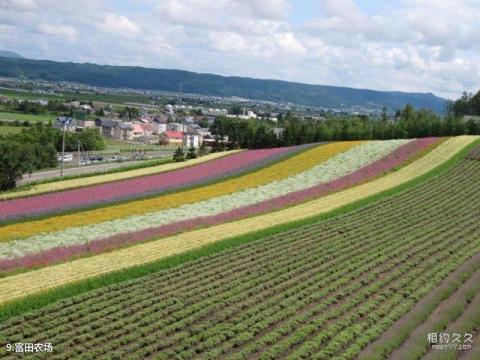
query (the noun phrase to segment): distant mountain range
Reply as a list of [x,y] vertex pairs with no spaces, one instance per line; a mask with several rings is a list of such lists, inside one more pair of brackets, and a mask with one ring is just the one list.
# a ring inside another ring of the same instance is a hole
[[0,50],[0,57],[13,58],[23,58],[23,56],[15,52],[4,50]]
[[218,96],[235,96],[244,98],[277,102],[288,102],[303,105],[334,108],[346,108],[357,105],[372,108],[380,108],[385,106],[392,110],[400,109],[409,103],[418,108],[427,108],[439,113],[443,112],[447,101],[430,93],[414,93],[391,91],[380,91],[333,86],[315,85],[275,80],[267,80],[239,77],[231,77],[177,70],[157,69],[128,66],[113,66],[90,64],[85,64],[16,58],[10,57],[0,58],[0,76],[9,77],[22,77],[34,80],[41,79],[60,82],[64,81],[81,83],[95,86],[117,88],[128,88],[178,92],[181,86],[183,92],[203,95]]

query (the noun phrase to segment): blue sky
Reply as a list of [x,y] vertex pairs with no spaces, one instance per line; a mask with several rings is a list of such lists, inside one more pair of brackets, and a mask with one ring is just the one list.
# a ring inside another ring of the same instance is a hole
[[0,0],[0,49],[16,51],[29,58],[120,65],[135,65],[160,68],[176,68],[200,72],[279,79],[319,84],[337,85],[384,90],[430,92],[449,98],[458,97],[464,89],[475,93],[480,86],[480,1],[474,0],[256,0],[79,0],[73,1],[51,0]]

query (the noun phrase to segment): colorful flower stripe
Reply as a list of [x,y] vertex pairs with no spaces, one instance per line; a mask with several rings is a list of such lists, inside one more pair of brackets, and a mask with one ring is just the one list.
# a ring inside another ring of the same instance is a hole
[[24,239],[0,243],[0,258],[12,258],[60,246],[67,246],[89,242],[98,239],[99,235],[105,237],[129,231],[139,231],[151,227],[194,218],[201,214],[205,216],[214,215],[240,207],[250,205],[283,195],[343,176],[385,156],[389,153],[410,140],[390,140],[365,143],[331,158],[325,162],[299,174],[261,186],[221,196],[198,202],[164,210],[80,227],[69,228],[62,231],[37,235]]
[[424,138],[407,143],[386,156],[350,174],[335,180],[269,200],[210,216],[203,216],[176,222],[166,225],[148,228],[138,231],[118,234],[104,239],[99,239],[86,243],[64,247],[59,247],[18,258],[0,260],[0,270],[9,271],[20,267],[25,268],[44,265],[68,259],[76,255],[88,253],[97,253],[124,245],[147,240],[156,237],[166,236],[201,226],[211,226],[238,219],[276,210],[318,197],[334,191],[338,191],[371,179],[393,169],[418,155],[431,146],[438,143],[441,139],[435,138]]
[[293,207],[267,214],[215,226],[205,229],[197,230],[115,251],[77,260],[7,277],[0,279],[0,304],[43,291],[63,286],[75,281],[79,281],[138,265],[145,264],[166,257],[180,253],[227,238],[241,235],[273,226],[303,219],[330,211],[348,204],[393,188],[423,175],[449,160],[465,147],[480,137],[474,136],[459,136],[446,141],[421,158],[393,173],[367,183]]
[[280,148],[246,151],[234,154],[229,156],[170,172],[93,186],[13,200],[2,202],[0,208],[0,220],[10,220],[31,216],[48,214],[95,205],[104,205],[110,203],[163,193],[164,192],[213,181],[254,169],[274,162],[289,154],[301,151],[304,147],[289,147],[287,148]]
[[278,163],[248,174],[221,182],[202,187],[142,200],[133,201],[125,204],[112,205],[106,210],[102,208],[91,210],[44,219],[7,225],[0,228],[0,241],[14,240],[28,237],[36,234],[61,231],[65,229],[100,223],[116,219],[120,219],[150,212],[179,207],[185,204],[190,204],[251,188],[286,178],[294,174],[302,172],[326,160],[331,157],[348,150],[362,143],[357,141],[327,144],[315,147]]
[[0,200],[5,200],[24,197],[46,193],[60,191],[99,184],[113,182],[133,178],[162,173],[196,165],[209,161],[232,155],[239,152],[243,152],[245,150],[234,150],[230,151],[214,153],[195,159],[190,160],[186,162],[164,164],[143,168],[108,174],[104,174],[92,176],[47,183],[35,185],[25,190],[4,193],[0,193]]

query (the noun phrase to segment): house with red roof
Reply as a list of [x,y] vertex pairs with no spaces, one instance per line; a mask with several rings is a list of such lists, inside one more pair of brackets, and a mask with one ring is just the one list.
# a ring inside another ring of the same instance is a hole
[[153,128],[151,125],[147,124],[133,124],[133,136],[134,138],[143,137],[148,137],[152,136],[153,132]]
[[168,130],[160,134],[160,144],[171,145],[177,145],[181,146],[183,142],[183,132],[180,131]]

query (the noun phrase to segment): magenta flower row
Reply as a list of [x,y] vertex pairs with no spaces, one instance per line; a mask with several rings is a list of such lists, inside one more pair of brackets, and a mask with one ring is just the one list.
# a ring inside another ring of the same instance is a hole
[[90,243],[52,249],[15,259],[8,259],[0,260],[0,271],[10,271],[17,268],[27,268],[46,265],[56,262],[64,261],[85,253],[98,253],[114,249],[120,246],[131,244],[169,235],[200,227],[210,226],[239,219],[277,210],[292,205],[307,201],[335,191],[338,191],[369,180],[395,168],[418,154],[425,149],[439,140],[438,138],[421,138],[404,145],[385,157],[350,174],[329,182],[252,205],[243,207],[212,216],[200,216],[196,218],[134,232],[125,233],[95,240]]
[[8,200],[0,203],[0,220],[6,220],[53,213],[70,209],[77,209],[83,207],[92,206],[157,194],[167,191],[214,180],[240,172],[246,171],[255,166],[270,162],[296,151],[300,151],[303,147],[292,147],[265,149],[245,151],[220,158],[193,166],[164,173],[80,188],[19,199]]

